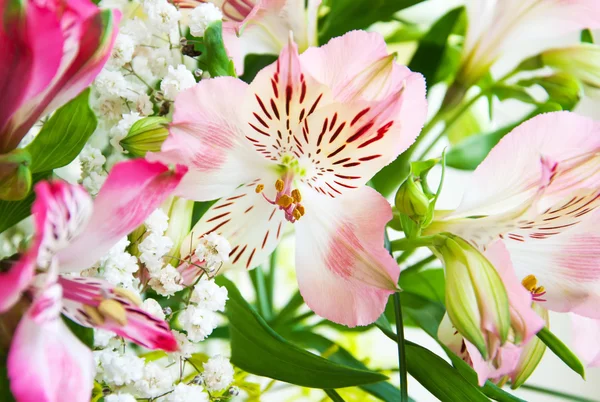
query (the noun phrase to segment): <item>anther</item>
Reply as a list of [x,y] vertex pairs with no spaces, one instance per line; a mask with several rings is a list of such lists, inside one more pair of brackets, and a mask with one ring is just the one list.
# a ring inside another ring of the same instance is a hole
[[262,184],[258,184],[255,189],[255,191],[257,194],[262,192],[264,189],[264,185]]
[[533,292],[534,293],[537,295],[541,295],[541,294],[545,293],[545,289],[544,286],[539,286],[538,288],[537,286]]
[[533,275],[527,275],[522,281],[522,285],[529,291],[531,292],[536,290],[537,284],[537,278]]
[[99,313],[104,317],[108,317],[116,321],[119,325],[124,326],[127,324],[127,319],[126,312],[123,306],[117,301],[113,299],[108,299],[101,301],[98,307]]
[[137,306],[141,306],[142,302],[138,296],[134,293],[126,289],[120,288],[116,288],[112,291],[117,295],[120,296],[130,301],[135,305]]
[[297,189],[293,189],[295,190],[292,190],[291,194],[293,198],[295,203],[299,203],[302,201],[302,197],[300,191]]
[[98,326],[104,324],[104,318],[99,312],[97,308],[88,305],[84,305],[83,308],[86,314],[89,316],[91,323]]
[[293,198],[285,194],[284,194],[278,199],[276,203],[280,206],[284,208],[288,208],[293,202]]
[[305,212],[305,209],[303,205],[297,205],[295,209],[296,210],[300,213],[301,216],[304,216]]
[[278,192],[279,192],[283,191],[284,187],[284,181],[280,179],[278,179],[275,183],[275,187]]
[[295,220],[299,220],[302,216],[301,212],[297,209],[299,208],[295,208],[292,213],[293,216]]

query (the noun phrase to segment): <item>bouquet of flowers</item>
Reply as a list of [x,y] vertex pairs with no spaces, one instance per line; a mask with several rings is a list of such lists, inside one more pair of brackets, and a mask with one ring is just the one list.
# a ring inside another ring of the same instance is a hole
[[[600,28],[600,0],[468,0],[454,7],[431,0],[0,0],[0,402],[402,401],[427,398],[445,401],[523,401],[523,388],[557,396],[565,400],[587,400],[561,391],[582,385],[569,381],[550,390],[527,382],[546,354],[583,377],[586,368],[600,365],[600,199],[600,123],[573,111],[579,103],[598,96],[600,85],[600,47],[594,43],[594,29]],[[549,322],[566,313],[572,322],[573,336],[565,340],[551,332]],[[447,202],[453,194],[463,195],[460,204]]]

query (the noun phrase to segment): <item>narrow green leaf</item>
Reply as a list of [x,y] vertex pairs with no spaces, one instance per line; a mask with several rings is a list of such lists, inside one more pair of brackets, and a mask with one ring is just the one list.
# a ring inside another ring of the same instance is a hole
[[[34,192],[30,192],[23,200],[17,201],[0,201],[0,233],[18,223],[31,214],[31,207],[35,199],[35,195]],[[44,172],[42,173],[34,174],[32,179],[33,185],[40,181],[48,178],[51,176],[51,172]]]
[[539,77],[535,77],[528,79],[521,80],[516,84],[523,86],[539,85],[546,91],[551,101],[560,104],[563,110],[573,110],[580,100],[582,96],[583,91],[581,83],[574,77],[567,73],[559,72],[551,75]]
[[459,7],[450,11],[433,24],[428,33],[420,40],[419,45],[408,66],[413,71],[417,71],[424,75],[428,87],[430,88],[438,82],[438,71],[442,65],[449,35],[452,33],[463,12],[463,7]]
[[222,21],[217,21],[212,23],[211,23],[205,31],[204,38],[204,42],[205,50],[200,57],[200,62],[206,70],[210,73],[211,77],[226,76],[236,76],[233,61],[230,60],[225,49],[222,36]]
[[32,155],[32,164],[30,168],[33,173],[49,171],[69,164],[79,154],[97,126],[97,120],[89,105],[90,89],[86,89],[78,96],[57,110],[44,125],[40,132],[30,144],[25,149]]
[[324,389],[325,393],[330,397],[333,402],[345,402],[343,398],[333,389]]
[[242,79],[245,83],[250,83],[261,69],[276,61],[278,56],[272,55],[262,55],[250,54],[245,57],[244,62],[244,71],[243,75],[238,78]]
[[581,42],[584,43],[594,43],[594,40],[593,35],[590,29],[585,29],[581,31]]
[[566,401],[581,402],[598,402],[598,399],[592,399],[583,397],[554,390],[549,389],[542,387],[532,385],[524,384],[521,388],[540,393],[552,396],[559,398],[558,400]]
[[585,379],[585,369],[583,365],[576,355],[559,339],[545,326],[542,330],[537,333],[537,337],[545,343],[547,347],[569,367],[583,378]]
[[493,86],[491,90],[493,95],[497,96],[500,101],[503,101],[509,99],[515,99],[521,101],[525,103],[533,104],[537,104],[537,101],[523,88],[516,86],[498,84]]
[[348,367],[328,360],[310,353],[292,344],[273,331],[251,306],[245,301],[233,283],[222,275],[216,279],[218,284],[227,288],[229,299],[226,309],[226,313],[230,324],[231,360],[233,364],[250,373],[302,386],[314,388],[340,388],[374,383],[386,380],[386,376],[376,372]]
[[419,3],[424,0],[380,0],[368,1],[346,0],[330,0],[328,3],[329,11],[319,23],[320,30],[319,35],[319,43],[323,44],[333,37],[341,36],[349,31],[357,29],[364,29],[379,21],[390,21],[396,12]]
[[394,161],[380,170],[371,180],[373,187],[381,194],[385,197],[389,197],[398,188],[400,184],[404,182],[410,173],[410,164],[411,148],[398,156]]
[[93,349],[94,345],[94,332],[93,328],[81,326],[63,315],[63,320],[67,326],[76,337],[83,343],[91,349]]
[[256,296],[256,304],[258,311],[263,318],[267,321],[271,320],[272,313],[270,304],[269,304],[267,292],[266,283],[264,272],[261,266],[259,266],[249,272],[250,277],[253,284]]

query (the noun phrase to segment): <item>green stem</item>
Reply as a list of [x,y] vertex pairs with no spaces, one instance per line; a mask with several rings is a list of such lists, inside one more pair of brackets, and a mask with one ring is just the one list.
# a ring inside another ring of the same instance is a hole
[[344,402],[344,399],[333,389],[324,389],[325,392],[333,402]]
[[286,321],[293,316],[296,311],[303,303],[303,299],[298,290],[290,299],[286,305],[276,317],[270,322],[270,326],[274,328],[276,326],[281,323]]
[[406,274],[407,272],[416,271],[425,266],[438,258],[434,255],[431,255],[408,267],[403,270],[402,269],[402,274]]
[[275,249],[270,257],[269,269],[269,273],[267,277],[267,284],[266,282],[267,290],[267,299],[271,312],[275,312],[274,305],[274,291],[275,281],[276,269],[277,249]]
[[402,313],[399,293],[397,292],[393,294],[395,314],[396,324],[398,356],[401,398],[400,402],[408,402],[408,389],[405,350],[404,333],[403,328]]
[[525,389],[541,393],[558,397],[564,400],[574,401],[579,402],[597,402],[596,400],[590,399],[583,397],[549,389],[532,385],[524,384],[520,386],[521,389]]
[[262,317],[267,321],[271,319],[272,313],[269,306],[266,287],[264,273],[261,266],[257,266],[254,270],[250,271],[250,276],[255,289],[256,297],[256,301],[258,310]]
[[416,248],[421,247],[427,247],[433,245],[438,236],[436,234],[431,236],[426,236],[414,238],[403,238],[395,240],[390,243],[391,250],[394,251],[407,250]]

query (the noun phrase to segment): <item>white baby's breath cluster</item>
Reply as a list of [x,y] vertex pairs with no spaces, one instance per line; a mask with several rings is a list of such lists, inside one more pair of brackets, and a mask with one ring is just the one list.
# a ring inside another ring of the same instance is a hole
[[106,159],[99,149],[95,148],[88,144],[87,144],[79,155],[79,159],[81,166],[81,183],[88,192],[92,195],[96,195],[99,191],[107,176],[104,167]]
[[213,280],[202,277],[194,287],[190,299],[190,303],[187,307],[178,317],[180,324],[187,334],[188,339],[193,342],[198,342],[206,339],[218,325],[219,319],[217,312],[224,310],[227,297],[227,292],[226,288],[218,286]]
[[94,276],[101,277],[115,286],[121,287],[132,291],[137,294],[139,291],[140,281],[133,275],[139,270],[138,259],[126,250],[130,243],[127,237],[123,237],[118,243],[114,245],[106,255],[102,257],[96,267],[85,272],[87,276]]
[[216,269],[222,264],[228,261],[231,250],[231,247],[229,243],[224,237],[212,232],[201,237],[194,253],[199,262],[203,262],[204,267],[210,272],[214,271]]

